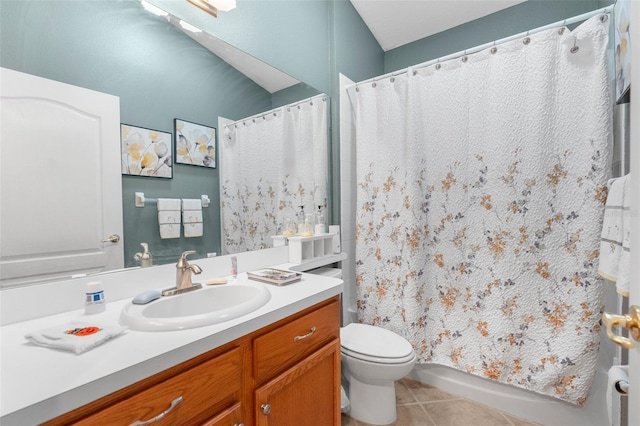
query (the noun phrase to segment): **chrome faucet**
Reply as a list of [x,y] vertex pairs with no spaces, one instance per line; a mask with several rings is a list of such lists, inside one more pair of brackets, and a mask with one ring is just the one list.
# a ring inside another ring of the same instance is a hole
[[176,286],[173,288],[161,291],[163,296],[177,295],[185,292],[202,288],[202,285],[198,283],[194,284],[192,282],[192,274],[199,274],[203,271],[197,264],[189,264],[186,258],[188,255],[196,253],[196,251],[184,251],[182,254],[176,266]]

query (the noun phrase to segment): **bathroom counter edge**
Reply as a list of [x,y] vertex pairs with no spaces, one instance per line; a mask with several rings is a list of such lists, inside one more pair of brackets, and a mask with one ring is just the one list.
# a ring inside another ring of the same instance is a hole
[[[266,285],[271,294],[271,299],[265,306],[245,316],[219,324],[174,332],[139,332],[128,330],[122,335],[78,356],[70,352],[39,347],[26,342],[24,333],[57,324],[78,320],[113,324],[117,323],[120,311],[129,299],[108,303],[106,312],[86,317],[81,309],[8,325],[2,327],[2,398],[0,423],[9,425],[39,423],[65,413],[201,354],[230,342],[341,293],[343,286],[342,280],[304,273],[302,281],[282,287]],[[246,274],[240,274],[238,280],[246,280]],[[287,268],[291,264],[281,264],[276,267]]]

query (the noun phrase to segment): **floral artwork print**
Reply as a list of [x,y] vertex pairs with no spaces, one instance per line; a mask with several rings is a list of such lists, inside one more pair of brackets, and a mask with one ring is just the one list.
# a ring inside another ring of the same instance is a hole
[[[360,87],[356,97],[357,199],[356,236],[356,279],[359,321],[395,331],[411,342],[421,363],[434,363],[580,405],[585,403],[594,376],[599,349],[603,303],[603,282],[597,273],[600,235],[610,173],[611,100],[606,55],[608,26],[595,17],[571,32],[552,30],[534,35],[527,44],[517,40],[499,47],[497,53],[481,52],[463,61],[443,62],[438,70],[433,67]],[[581,41],[580,52],[570,53],[575,36]]]
[[175,119],[176,155],[176,162],[180,164],[186,164],[206,167],[211,168],[216,168],[216,130],[215,128],[188,122],[180,119]]
[[121,124],[121,166],[123,175],[130,175],[165,178],[172,178],[172,135],[169,133],[138,127],[125,124]]

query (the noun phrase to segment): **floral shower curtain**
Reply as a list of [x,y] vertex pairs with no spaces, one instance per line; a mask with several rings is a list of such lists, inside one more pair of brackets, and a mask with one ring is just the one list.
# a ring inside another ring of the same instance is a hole
[[306,213],[313,213],[319,204],[325,206],[328,175],[327,111],[326,96],[322,95],[301,101],[296,104],[266,112],[259,117],[242,120],[226,127],[224,135],[219,144],[220,158],[222,243],[223,253],[236,253],[273,247],[271,236],[281,234],[285,216],[294,216],[302,205]]
[[585,401],[594,375],[599,343],[602,284],[596,273],[601,224],[610,159],[611,117],[607,54],[608,22],[594,17],[574,30],[552,29],[462,58],[414,70],[403,75],[358,85],[356,93],[357,195],[356,254],[359,321],[392,329],[412,342],[421,363],[437,363],[500,382],[545,394],[579,405]]

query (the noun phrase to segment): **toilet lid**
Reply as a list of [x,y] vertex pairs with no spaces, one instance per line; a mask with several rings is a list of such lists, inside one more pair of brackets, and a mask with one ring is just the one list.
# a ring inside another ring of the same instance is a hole
[[340,329],[342,351],[352,356],[369,361],[387,363],[399,363],[411,360],[415,355],[411,344],[401,336],[389,330],[374,326],[356,323],[352,323]]

